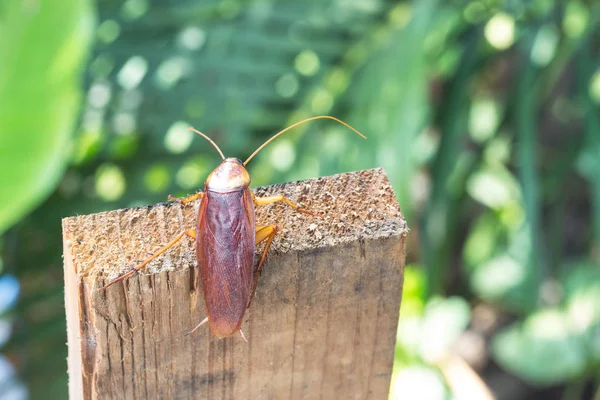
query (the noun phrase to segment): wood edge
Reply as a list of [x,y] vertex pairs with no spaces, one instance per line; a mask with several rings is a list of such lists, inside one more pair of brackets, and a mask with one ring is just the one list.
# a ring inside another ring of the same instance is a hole
[[83,398],[83,358],[80,334],[81,330],[80,322],[78,317],[80,312],[81,307],[79,293],[79,278],[72,257],[70,249],[71,247],[66,233],[64,219],[63,222],[63,255],[65,303],[66,321],[68,348],[67,364],[68,370],[68,384],[69,398],[74,399]]
[[[121,211],[130,210],[136,210],[151,209],[155,207],[162,206],[168,207],[171,206],[176,206],[179,204],[169,201],[163,201],[157,203],[117,209],[88,214],[63,217],[61,221],[64,229],[65,223],[92,216],[97,216],[106,215]],[[371,172],[375,174],[383,174],[389,182],[389,176],[383,167],[376,167],[363,170],[357,170],[319,177],[322,178],[335,179],[340,176],[362,172]],[[291,181],[249,188],[253,191],[257,189],[267,189],[284,185],[291,185],[303,183],[315,180],[320,178],[310,178],[308,179]],[[396,205],[400,208],[398,201],[396,200]]]
[[[291,240],[280,246],[276,242],[270,251],[275,254],[280,254],[308,250],[316,250],[330,248],[360,240],[369,239],[379,239],[397,236],[405,237],[409,230],[386,172],[382,167],[363,170],[354,171],[303,180],[299,180],[258,187],[253,190],[270,191],[268,190],[278,191],[282,187],[300,187],[304,185],[314,185],[318,187],[323,180],[328,182],[345,181],[352,175],[358,176],[365,175],[374,177],[387,186],[393,196],[385,195],[389,205],[398,212],[388,211],[383,212],[387,217],[386,221],[372,220],[370,224],[365,223],[363,231],[356,231],[349,235],[336,237],[334,244],[326,240],[308,243],[301,241],[290,246]],[[137,212],[141,215],[152,212],[165,213],[173,213],[181,205],[171,202],[161,202],[154,204],[122,209],[111,210],[98,213],[63,218],[63,228],[67,234],[75,234],[79,230],[89,228],[91,220],[111,220],[117,218],[120,214]],[[91,269],[82,264],[78,266],[82,269],[79,274],[87,290],[91,290],[122,274],[124,270],[115,269],[108,273],[104,267]],[[156,268],[145,270],[143,274],[157,274],[171,269]],[[292,214],[292,219],[297,217],[287,209],[283,214],[273,214],[273,220],[277,220],[279,216]],[[190,267],[191,263],[181,264],[174,258],[177,269]],[[320,223],[332,224],[333,220],[323,220],[314,221]],[[366,197],[377,198],[383,195],[379,194],[370,194]],[[74,250],[74,254],[80,263],[78,250]],[[326,228],[331,233],[335,234],[335,228]],[[94,297],[95,294],[90,292],[90,296]],[[322,192],[316,191],[321,194],[330,192]],[[325,237],[334,237],[330,234]]]

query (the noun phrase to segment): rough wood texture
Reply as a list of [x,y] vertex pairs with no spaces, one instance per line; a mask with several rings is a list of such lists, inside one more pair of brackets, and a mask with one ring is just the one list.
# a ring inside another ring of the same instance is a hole
[[70,395],[72,399],[232,399],[291,398],[386,399],[389,387],[401,294],[407,227],[385,173],[381,168],[255,189],[257,196],[284,194],[307,209],[322,213],[323,219],[300,214],[281,203],[257,208],[258,224],[278,223],[283,229],[274,242],[251,308],[247,311],[242,328],[250,343],[244,342],[240,336],[218,340],[204,327],[189,336],[183,336],[206,316],[202,296],[196,292],[195,250],[191,239],[186,239],[149,265],[146,271],[99,293],[95,288],[129,269],[185,228],[194,227],[199,202],[192,205],[164,204],[63,219],[67,322],[69,347]]

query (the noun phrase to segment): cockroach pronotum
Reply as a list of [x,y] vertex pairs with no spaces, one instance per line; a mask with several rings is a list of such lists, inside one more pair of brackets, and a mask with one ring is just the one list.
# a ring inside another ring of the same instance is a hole
[[[306,122],[319,119],[331,119],[347,127],[363,138],[367,138],[348,124],[334,117],[328,116],[316,116],[297,122],[277,133],[265,142],[243,162],[236,158],[226,158],[218,146],[206,135],[192,128],[189,128],[206,139],[216,148],[223,160],[218,167],[211,172],[204,184],[204,190],[184,199],[168,198],[181,204],[185,204],[201,198],[196,227],[185,230],[147,259],[128,272],[98,290],[102,290],[129,277],[147,266],[149,262],[162,254],[184,237],[188,236],[196,240],[196,253],[199,271],[198,275],[202,285],[207,315],[189,334],[207,322],[215,336],[219,338],[232,336],[239,330],[245,341],[241,326],[243,317],[253,298],[259,277],[270,246],[278,230],[278,225],[256,225],[254,207],[282,201],[299,212],[314,216],[312,212],[303,209],[282,195],[259,198],[255,197],[250,188],[250,176],[245,167],[251,159],[274,139],[293,128]],[[256,246],[266,240],[260,260],[255,268],[254,258]]]

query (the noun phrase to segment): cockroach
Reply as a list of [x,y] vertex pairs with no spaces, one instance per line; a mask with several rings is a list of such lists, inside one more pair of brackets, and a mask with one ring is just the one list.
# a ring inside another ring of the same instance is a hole
[[[189,334],[208,322],[213,334],[219,338],[229,337],[239,331],[245,340],[241,327],[243,317],[254,296],[258,280],[272,242],[279,228],[275,225],[256,225],[254,207],[282,201],[300,213],[317,216],[313,213],[301,208],[284,196],[278,195],[261,198],[256,197],[249,187],[251,180],[248,172],[245,167],[251,159],[273,140],[296,126],[316,119],[331,119],[347,127],[363,138],[367,138],[348,124],[334,117],[328,116],[316,116],[295,123],[269,138],[242,163],[238,158],[225,158],[219,147],[205,134],[192,128],[189,129],[206,138],[216,149],[222,158],[220,165],[210,173],[204,184],[204,190],[184,199],[168,198],[185,205],[197,199],[201,199],[195,228],[185,230],[147,259],[126,273],[99,289],[102,290],[131,276],[145,267],[153,260],[168,250],[185,236],[196,239],[196,253],[199,272],[198,278],[202,286],[207,316]],[[265,246],[259,261],[255,267],[254,258],[257,245],[265,241]]]

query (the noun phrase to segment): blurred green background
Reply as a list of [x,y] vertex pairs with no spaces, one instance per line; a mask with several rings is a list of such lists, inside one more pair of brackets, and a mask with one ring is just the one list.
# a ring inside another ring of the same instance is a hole
[[475,399],[491,395],[499,399],[600,399],[600,4],[591,1],[511,0],[406,1],[364,0],[274,1],[10,0],[0,3],[0,350],[0,398],[67,398],[67,386],[61,231],[60,218],[167,200],[167,194],[184,195],[198,189],[220,158],[212,147],[186,130],[192,125],[212,136],[227,155],[246,158],[264,139],[298,119],[325,114],[341,117],[370,138],[364,142],[332,121],[317,121],[277,140],[249,165],[255,186],[380,166],[388,172],[411,229],[408,259],[391,394],[392,398]]

